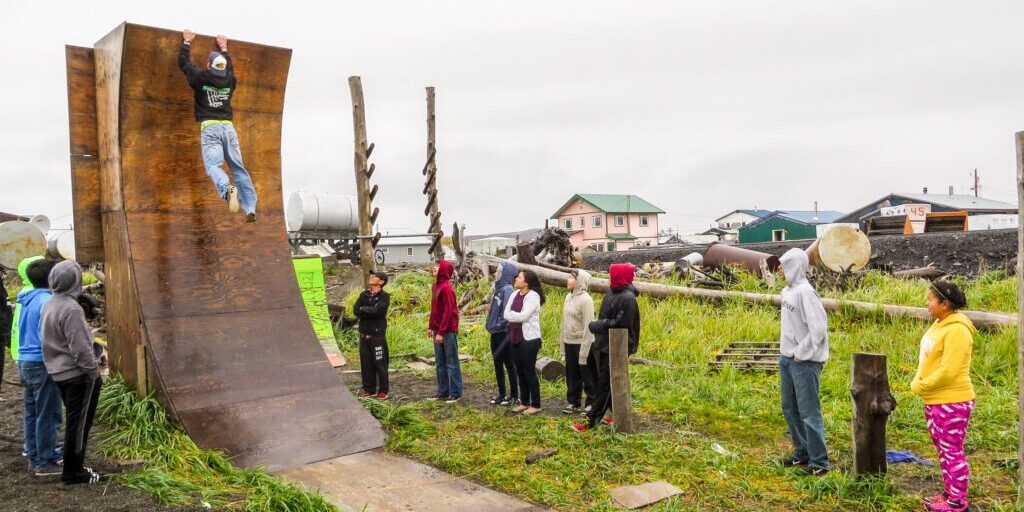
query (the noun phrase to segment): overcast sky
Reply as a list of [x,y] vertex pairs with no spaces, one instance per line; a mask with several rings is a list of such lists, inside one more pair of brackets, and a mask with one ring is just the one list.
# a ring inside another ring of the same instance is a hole
[[364,84],[369,138],[374,142],[382,226],[424,229],[421,167],[425,156],[425,85],[436,86],[440,204],[445,225],[465,221],[470,235],[537,227],[574,193],[635,193],[667,211],[661,226],[700,231],[714,218],[737,208],[806,209],[852,210],[890,192],[945,191],[949,185],[967,193],[970,169],[979,169],[983,196],[1016,202],[1013,133],[1024,128],[1024,1],[698,2],[486,1],[292,2],[92,2],[5,2],[0,9],[0,121],[0,211],[48,214],[57,227],[71,222],[64,44],[90,46],[122,21],[213,34],[294,49],[285,106],[282,152],[285,193],[309,189],[353,194],[351,111],[346,77],[360,74]]

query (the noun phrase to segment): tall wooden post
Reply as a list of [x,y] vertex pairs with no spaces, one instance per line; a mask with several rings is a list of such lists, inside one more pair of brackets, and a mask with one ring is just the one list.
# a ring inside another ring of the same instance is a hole
[[429,250],[434,262],[440,262],[444,256],[444,251],[441,241],[443,234],[441,223],[441,214],[438,208],[436,178],[437,169],[435,160],[436,156],[435,135],[435,87],[426,87],[427,99],[427,127],[428,131],[427,150],[427,161],[422,173],[427,177],[424,187],[423,192],[427,197],[427,206],[424,213],[428,218],[428,233],[433,234],[434,239]]
[[1017,132],[1015,136],[1016,142],[1018,205],[1018,242],[1017,265],[1016,269],[1018,289],[1018,415],[1018,506],[1024,509],[1024,212],[1021,208],[1024,204],[1024,132]]
[[628,370],[628,330],[623,328],[610,329],[609,335],[610,346],[609,350],[611,381],[611,392],[613,408],[613,419],[616,432],[625,433],[632,433],[634,429],[633,420],[631,395]]
[[886,421],[896,406],[896,400],[891,394],[887,375],[886,356],[881,354],[853,353],[852,358],[853,437],[854,475],[875,474],[883,474],[887,471],[886,456]]
[[371,192],[369,184],[369,178],[374,169],[368,167],[368,159],[372,149],[372,145],[368,146],[367,141],[363,92],[360,77],[351,75],[348,80],[350,89],[353,112],[354,156],[354,166],[360,225],[359,238],[360,260],[364,282],[375,269],[375,262],[373,256],[374,248],[380,236],[375,239],[370,238],[379,209],[375,209],[371,215],[371,206],[372,196],[376,194],[376,188]]

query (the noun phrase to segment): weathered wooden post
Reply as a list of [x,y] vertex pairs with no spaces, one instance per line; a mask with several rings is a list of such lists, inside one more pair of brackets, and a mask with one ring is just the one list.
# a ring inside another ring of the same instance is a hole
[[436,163],[435,126],[435,87],[427,87],[427,126],[428,130],[427,153],[427,161],[422,173],[427,176],[423,191],[427,198],[427,206],[424,213],[428,216],[428,233],[433,234],[433,240],[429,252],[434,262],[440,262],[444,257],[444,249],[442,243],[443,234],[437,197],[436,177],[437,169]]
[[352,76],[348,78],[350,89],[353,112],[354,144],[354,166],[360,225],[359,239],[360,259],[364,282],[376,268],[373,253],[380,238],[379,232],[375,237],[371,233],[380,210],[375,208],[371,215],[371,203],[378,190],[375,185],[371,191],[368,180],[374,171],[374,166],[368,166],[368,159],[373,150],[373,144],[367,145],[367,139],[363,93],[360,76]]
[[886,356],[882,354],[854,353],[852,357],[853,439],[854,475],[883,474],[887,471],[886,456],[886,423],[888,417],[896,407],[896,400],[891,394],[887,375]]
[[616,432],[633,433],[633,424],[632,403],[628,370],[628,330],[623,328],[610,329],[610,346],[609,350],[611,379],[611,392],[613,408],[613,419]]
[[1024,508],[1024,210],[1019,209],[1024,203],[1024,132],[1017,132],[1015,136],[1016,144],[1018,204],[1018,242],[1017,265],[1018,303],[1018,463],[1018,507]]

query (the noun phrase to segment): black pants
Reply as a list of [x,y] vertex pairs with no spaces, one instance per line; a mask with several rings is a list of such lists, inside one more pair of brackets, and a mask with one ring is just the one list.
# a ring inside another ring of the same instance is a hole
[[[579,407],[582,405],[592,405],[594,396],[594,377],[589,365],[580,365],[578,361],[580,349],[580,345],[570,344],[565,344],[565,362],[567,393],[567,401],[574,406]],[[581,402],[581,398],[584,392],[586,396],[585,402]],[[591,359],[588,354],[588,360]]]
[[537,408],[541,407],[540,387],[536,369],[537,356],[541,347],[541,338],[530,340],[524,340],[517,344],[512,345],[513,354],[515,359],[515,365],[519,380],[520,399],[522,404]]
[[596,375],[595,394],[590,413],[588,415],[590,427],[596,426],[610,409],[612,404],[611,397],[610,362],[609,353],[596,351],[592,351],[590,355],[592,356],[595,364]]
[[60,392],[62,401],[66,411],[64,453],[62,480],[69,483],[77,483],[88,479],[84,466],[84,460],[90,432],[93,422],[102,383],[102,379],[98,377],[94,379],[86,374],[63,382],[56,382]]
[[389,377],[388,373],[389,359],[389,351],[385,334],[366,335],[360,333],[360,366],[362,386],[363,391],[370,394],[376,394],[382,392],[389,392]]
[[[513,358],[511,345],[507,340],[507,332],[490,333],[490,346],[493,359],[499,397],[507,397],[518,399],[519,393],[518,376],[516,370],[516,366]],[[507,390],[511,392],[506,395],[506,372],[508,380],[508,386]]]

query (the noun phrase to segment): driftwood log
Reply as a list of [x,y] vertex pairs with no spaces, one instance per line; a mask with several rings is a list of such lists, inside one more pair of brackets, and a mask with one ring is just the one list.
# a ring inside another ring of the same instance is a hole
[[531,464],[535,463],[539,459],[552,456],[557,453],[557,449],[553,448],[548,448],[550,449],[539,450],[526,455],[525,460],[526,464]]
[[852,358],[853,439],[854,475],[874,475],[883,474],[887,471],[886,454],[886,421],[898,404],[891,393],[887,376],[886,356],[881,354],[853,353]]
[[[768,304],[779,307],[781,303],[780,295],[719,290],[712,290],[636,281],[634,285],[642,294],[657,298],[664,298],[676,296],[685,296],[711,300],[741,299],[753,303]],[[828,311],[835,312],[847,309],[856,311],[873,313],[880,312],[887,315],[914,318],[927,321],[932,321],[925,307],[914,307],[822,298],[823,307]],[[968,316],[978,329],[999,330],[1005,327],[1017,325],[1017,314],[993,312],[964,310],[960,312]],[[513,262],[518,268],[533,270],[545,284],[565,287],[569,274],[534,265],[528,265],[518,262]],[[608,280],[594,277],[591,281],[590,292],[607,293],[610,289]],[[510,262],[508,260],[486,255],[480,255],[493,264]]]
[[935,280],[947,274],[933,264],[929,264],[928,266],[901,271],[897,271],[892,274],[896,277],[903,279],[912,279],[921,278],[931,280]]

